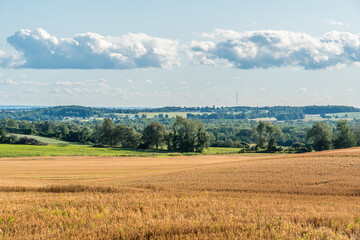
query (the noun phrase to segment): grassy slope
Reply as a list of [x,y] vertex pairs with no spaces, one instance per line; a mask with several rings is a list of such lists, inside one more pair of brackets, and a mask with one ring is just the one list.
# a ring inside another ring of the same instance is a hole
[[43,143],[50,144],[69,144],[69,142],[59,140],[51,138],[44,137],[32,135],[16,134],[11,133],[11,135],[14,135],[18,137],[25,137],[35,139]]
[[[197,155],[197,153],[184,153],[170,152],[162,150],[151,150],[133,149],[111,148],[96,148],[91,146],[85,145],[72,145],[70,144],[65,146],[61,144],[57,145],[52,144],[45,146],[21,145],[0,144],[0,157],[21,157],[44,156],[160,156],[168,156],[191,155]],[[239,148],[209,148],[203,154],[224,154],[235,153],[239,152]]]

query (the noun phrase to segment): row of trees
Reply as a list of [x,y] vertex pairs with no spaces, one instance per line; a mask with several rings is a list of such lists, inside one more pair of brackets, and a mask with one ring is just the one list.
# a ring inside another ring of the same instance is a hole
[[95,141],[100,144],[116,147],[135,148],[153,148],[166,147],[170,150],[173,150],[185,152],[202,152],[205,148],[209,146],[209,136],[201,122],[186,119],[178,116],[170,131],[167,130],[166,126],[157,122],[152,122],[145,127],[142,133],[135,132],[134,128],[125,126],[118,124],[114,124],[111,119],[107,118],[95,129],[94,136]]
[[310,142],[313,146],[315,150],[319,151],[324,150],[328,150],[333,148],[337,149],[344,148],[348,148],[360,145],[360,136],[358,131],[352,131],[346,120],[340,120],[336,126],[335,131],[332,130],[332,128],[323,122],[318,122],[313,125],[306,133],[306,140]]
[[[280,148],[276,145],[304,149],[300,151],[315,149],[320,150],[360,146],[360,134],[359,121],[355,120],[349,121],[330,121],[313,123],[303,122],[283,122],[271,123],[262,121],[258,123],[254,121],[222,119],[215,120],[211,119],[202,120],[204,123],[179,117],[175,119],[157,119],[156,121],[149,119],[123,120],[113,122],[110,118],[103,121],[68,121],[64,122],[46,121],[22,121],[10,119],[1,119],[0,128],[9,133],[16,133],[30,135],[37,135],[59,139],[72,142],[95,143],[102,145],[132,148],[165,148],[178,151],[201,151],[208,145],[216,147],[234,147],[245,148],[256,147],[263,150],[276,151]],[[8,143],[16,141],[7,137],[2,139]]]
[[[199,152],[203,151],[205,147],[209,146],[210,139],[214,135],[209,135],[205,129],[205,127],[201,122],[178,117],[169,131],[165,125],[156,122],[152,122],[145,127],[141,133],[136,132],[133,128],[114,123],[109,119],[105,119],[101,125],[96,128],[93,137],[95,141],[104,145],[125,147],[138,148],[153,148],[166,147],[170,150],[189,152],[195,151]],[[293,142],[292,147],[305,151],[310,151],[314,149],[318,151],[331,149],[346,148],[356,146],[360,146],[360,129],[356,128],[352,129],[346,120],[342,120],[337,122],[334,129],[324,122],[318,122],[314,124],[309,128],[303,134],[299,133],[299,140],[303,136],[304,142]],[[291,127],[281,129],[279,125],[269,122],[261,121],[251,129],[242,129],[238,133],[234,134],[241,138],[243,136],[257,143],[256,148],[271,151],[278,151],[277,142],[283,142]],[[234,147],[250,147],[249,142],[240,140]]]
[[[310,128],[306,130],[305,137],[305,144],[298,143],[294,143],[292,147],[302,151],[310,151],[314,149],[318,151],[327,150],[334,148],[337,149],[354,147],[360,145],[360,129],[352,130],[345,119],[337,122],[335,129],[333,129],[328,125],[324,122],[317,122]],[[277,145],[277,140],[281,139],[285,136],[282,131],[278,125],[267,122],[259,122],[259,123],[254,130],[257,136],[257,147],[261,149],[265,149],[268,151],[274,151],[278,150]]]

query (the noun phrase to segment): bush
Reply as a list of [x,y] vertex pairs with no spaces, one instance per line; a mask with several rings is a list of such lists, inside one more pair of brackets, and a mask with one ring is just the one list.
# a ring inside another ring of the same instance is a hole
[[297,142],[296,142],[292,144],[292,147],[295,148],[300,148],[305,146],[305,144]]
[[296,152],[301,153],[309,152],[309,149],[306,147],[301,147],[297,149]]
[[267,152],[282,152],[283,150],[283,148],[279,146],[271,146],[273,147],[269,147],[266,151]]
[[26,137],[22,137],[20,138],[15,142],[13,143],[18,144],[34,145],[46,145],[48,144],[39,141],[35,139]]
[[95,144],[91,147],[104,148],[105,146],[105,145],[101,143],[96,143],[98,144]]

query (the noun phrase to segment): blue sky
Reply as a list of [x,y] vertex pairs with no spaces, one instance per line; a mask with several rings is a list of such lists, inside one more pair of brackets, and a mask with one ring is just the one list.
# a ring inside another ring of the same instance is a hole
[[71,104],[92,106],[141,107],[170,106],[235,106],[235,95],[239,92],[239,105],[261,106],[270,105],[286,105],[339,104],[360,106],[360,33],[360,2],[355,0],[335,1],[179,1],[72,1],[10,1],[0,0],[0,105],[66,105]]

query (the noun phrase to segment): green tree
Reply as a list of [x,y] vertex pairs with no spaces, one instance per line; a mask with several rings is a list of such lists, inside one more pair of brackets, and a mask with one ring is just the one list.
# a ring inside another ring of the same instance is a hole
[[262,121],[261,120],[256,128],[256,132],[258,136],[258,145],[260,148],[264,148],[266,143],[266,132],[268,128],[269,130],[270,124],[270,123]]
[[18,125],[17,121],[13,119],[5,118],[6,119],[2,119],[1,124],[4,128],[17,128],[18,126]]
[[[92,131],[91,129],[87,127],[83,127],[83,128],[75,130],[71,130],[68,135],[64,138],[62,139],[72,142],[87,142],[90,138]],[[94,141],[96,142],[100,142],[99,139],[98,141]]]
[[276,140],[281,137],[283,137],[283,134],[279,126],[275,124],[269,124],[266,126],[266,130],[268,134],[268,144],[267,146],[268,150],[273,150],[275,149],[277,144],[276,145]]
[[97,139],[99,143],[106,145],[114,146],[113,136],[114,124],[111,119],[107,118],[105,118],[102,123],[102,124],[97,127],[95,133],[95,139]]
[[6,130],[0,129],[0,143],[13,144],[17,142],[19,138],[14,135],[7,135],[5,131]]
[[41,130],[42,134],[43,135],[47,137],[53,137],[55,136],[54,131],[54,130],[56,127],[56,123],[53,121],[48,120],[44,122],[42,122]]
[[175,148],[173,144],[174,142],[174,132],[172,131],[168,131],[168,133],[165,137],[165,141],[167,146],[169,150],[175,150]]
[[355,144],[355,139],[354,135],[351,130],[349,125],[347,124],[347,120],[342,120],[337,123],[335,136],[334,143],[334,148],[349,148],[354,146]]
[[157,149],[165,143],[165,138],[167,134],[167,131],[166,126],[157,122],[152,122],[146,126],[142,133],[142,139],[144,144],[146,148],[153,147],[155,146],[156,148]]
[[1,129],[0,130],[0,143],[6,143],[6,138],[7,140],[5,130]]
[[332,145],[332,131],[330,127],[326,124],[323,122],[316,122],[311,128],[306,131],[306,141],[310,141],[312,144],[314,149],[318,151],[331,149]]
[[66,139],[68,136],[70,132],[70,131],[66,124],[60,124],[60,125],[57,130],[56,133],[56,137],[60,139]]
[[139,146],[141,137],[141,134],[137,133],[134,129],[135,128],[124,126],[119,124],[114,127],[111,136],[112,142],[111,146],[120,146],[126,148],[135,148]]
[[283,137],[283,134],[279,126],[275,124],[271,124],[270,122],[260,121],[254,131],[255,135],[257,135],[258,143],[258,147],[263,148],[267,148],[268,150],[272,150],[277,147],[276,146],[276,141],[281,137]]
[[[102,122],[102,124],[97,127],[93,136],[93,138],[97,142],[107,145],[115,147],[115,146],[119,146],[127,148],[137,148],[140,142],[141,135],[135,131],[133,127],[129,127],[118,124],[119,125],[114,124],[111,119],[107,118]],[[90,134],[86,129],[80,134],[85,134],[81,137],[86,137],[86,134]]]
[[360,126],[357,126],[353,128],[354,139],[355,143],[354,142],[355,146],[360,146]]
[[208,133],[205,130],[203,126],[199,126],[201,127],[198,129],[196,145],[195,146],[195,151],[198,152],[203,152],[205,148],[207,148],[209,147],[210,137]]
[[186,119],[182,117],[177,117],[173,126],[173,132],[171,133],[172,137],[172,141],[170,145],[170,149],[186,152],[203,151],[208,145],[209,137],[205,130],[203,125],[201,122],[192,120]]

